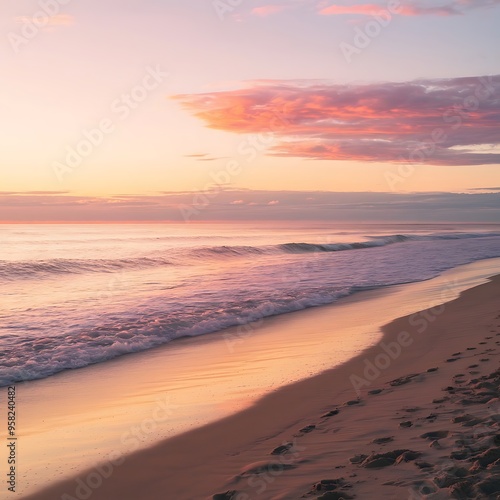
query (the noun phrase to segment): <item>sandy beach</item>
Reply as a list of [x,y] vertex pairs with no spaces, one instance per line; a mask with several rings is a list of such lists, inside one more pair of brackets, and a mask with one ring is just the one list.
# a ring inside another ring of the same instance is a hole
[[277,390],[242,412],[173,438],[153,447],[80,475],[34,495],[26,496],[27,500],[52,500],[61,498],[124,499],[248,499],[351,498],[495,498],[499,491],[498,462],[498,423],[500,419],[498,357],[500,342],[500,279],[497,275],[488,283],[463,292],[458,299],[411,316],[397,319],[385,327],[383,340],[356,358],[332,370]]
[[0,500],[383,500],[500,499],[500,0],[276,0],[161,0],[95,1],[40,0],[1,2],[4,51],[0,60],[3,87],[0,219]]

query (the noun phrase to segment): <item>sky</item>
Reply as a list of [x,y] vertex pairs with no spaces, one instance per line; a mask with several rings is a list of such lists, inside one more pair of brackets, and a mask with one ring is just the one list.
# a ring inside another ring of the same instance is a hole
[[[193,208],[190,219],[217,219],[288,218],[297,213],[323,219],[325,203],[357,203],[360,194],[383,193],[389,212],[394,195],[416,205],[432,193],[440,193],[444,208],[460,200],[464,220],[491,220],[500,215],[489,204],[498,200],[500,175],[500,0],[364,0],[348,1],[310,0],[74,0],[1,0],[0,9],[0,221],[41,220],[134,220],[185,219],[185,206]],[[317,211],[312,211],[309,198],[322,199]],[[335,201],[320,198],[330,191]],[[157,206],[172,208],[158,213]],[[293,201],[294,210],[283,209]],[[474,215],[465,213],[476,207]]]

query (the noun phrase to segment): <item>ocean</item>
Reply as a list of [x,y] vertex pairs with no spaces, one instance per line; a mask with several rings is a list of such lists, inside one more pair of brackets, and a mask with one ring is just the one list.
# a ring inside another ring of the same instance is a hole
[[297,224],[156,224],[0,225],[0,282],[2,293],[0,308],[0,387],[17,382],[45,378],[62,371],[104,362],[125,354],[147,350],[183,337],[211,334],[231,326],[245,325],[263,318],[331,303],[360,291],[431,279],[446,270],[482,259],[500,257],[500,225],[430,225],[334,225],[301,223]]

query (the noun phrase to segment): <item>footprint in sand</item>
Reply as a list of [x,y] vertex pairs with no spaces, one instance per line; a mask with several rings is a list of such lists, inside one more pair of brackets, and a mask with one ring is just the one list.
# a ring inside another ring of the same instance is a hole
[[434,404],[440,404],[445,402],[450,399],[448,397],[444,397],[444,398],[435,399],[431,402]]
[[405,449],[401,449],[379,454],[373,454],[367,457],[361,464],[362,467],[369,468],[381,468],[394,465],[397,465],[403,462],[408,462],[413,461],[421,456],[423,454],[416,451]]
[[434,468],[434,464],[433,466],[431,463],[423,461],[416,461],[415,464],[419,469],[430,469]]
[[400,411],[403,411],[409,413],[414,413],[422,410],[418,407],[410,407],[408,408],[404,408]]
[[372,443],[381,445],[382,444],[386,444],[390,442],[394,441],[394,437],[391,436],[387,437],[377,438],[372,441]]
[[462,426],[469,427],[471,427],[478,424],[482,422],[484,420],[476,418],[472,415],[468,414],[464,414],[453,418],[452,421],[454,423],[462,424]]
[[403,421],[405,422],[401,422],[399,425],[400,428],[409,428],[413,426],[413,423],[410,421]]
[[315,497],[319,500],[339,500],[343,499],[348,500],[354,497],[345,492],[345,489],[349,489],[352,488],[352,485],[346,482],[342,477],[338,479],[324,479],[313,485],[312,490],[307,493],[307,495],[320,493],[325,492],[319,497]]
[[275,448],[271,453],[271,455],[282,455],[286,453],[293,447],[293,443],[289,442]]
[[394,387],[404,385],[410,382],[416,377],[420,374],[412,374],[410,375],[404,376],[394,380],[389,383],[390,385]]
[[231,490],[224,493],[220,493],[216,494],[213,495],[213,500],[231,500],[235,498],[237,493],[237,491],[235,490]]
[[[310,433],[311,432],[316,429],[316,425],[315,424],[311,424],[299,430],[299,433],[304,434]],[[297,435],[298,436],[301,434]]]
[[274,461],[270,462],[266,461],[261,461],[245,465],[240,471],[239,478],[268,473],[269,474],[272,470],[276,471],[277,467],[280,470],[291,470],[297,468],[297,465],[285,463],[281,461]]
[[355,399],[357,400],[351,400],[344,403],[343,406],[352,406],[356,405],[361,404],[361,400],[359,399]]
[[323,417],[320,418],[328,418],[339,414],[341,410],[335,409],[333,410],[332,410],[321,416]]
[[450,431],[444,430],[440,431],[433,431],[425,433],[419,436],[423,439],[427,439],[433,441],[440,439],[442,439],[448,437]]

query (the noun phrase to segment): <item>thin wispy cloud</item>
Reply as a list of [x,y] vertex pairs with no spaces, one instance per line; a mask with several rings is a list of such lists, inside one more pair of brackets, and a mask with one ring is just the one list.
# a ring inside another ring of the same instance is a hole
[[[252,9],[252,14],[264,17],[281,12],[290,8],[300,8],[302,7],[315,10],[319,14],[325,16],[337,16],[354,15],[373,16],[378,14],[383,10],[387,10],[389,4],[385,1],[359,2],[338,2],[326,1],[316,2],[315,6],[308,0],[299,0],[285,5],[272,4],[259,6]],[[444,0],[440,1],[422,0],[402,0],[393,8],[394,14],[404,16],[450,16],[463,15],[472,10],[483,9],[500,5],[500,0]]]
[[38,191],[0,191],[0,196],[25,196],[40,195],[44,196],[61,195],[66,195],[71,194],[67,191]]
[[273,146],[267,152],[272,155],[324,160],[346,160],[399,163],[412,157],[412,153],[422,151],[417,157],[431,165],[483,165],[500,163],[500,153],[493,148],[500,143],[500,75],[489,77],[421,80],[399,83],[379,83],[364,85],[338,85],[312,81],[291,82],[287,81],[258,82],[245,89],[231,91],[175,96],[185,108],[204,121],[208,127],[243,134],[272,132],[274,136]]
[[74,24],[74,16],[67,14],[57,14],[59,15],[39,17],[20,16],[16,17],[15,20],[17,24],[33,24],[41,28],[51,28],[61,26],[69,26]]
[[274,0],[271,4],[263,0],[257,2],[254,0],[254,3],[259,3],[259,4],[248,9],[248,4],[245,16],[248,15],[260,17],[264,18],[286,12],[305,9],[314,13],[320,8],[317,0]]
[[264,6],[256,7],[252,9],[252,14],[262,17],[266,17],[283,11],[287,9],[287,6],[283,5],[266,5]]
[[468,190],[468,192],[475,193],[496,193],[500,194],[500,187],[486,187],[482,188],[473,188]]
[[206,162],[210,162],[219,160],[226,159],[226,157],[216,157],[210,156],[206,153],[202,154],[187,154],[183,156],[185,157],[194,159],[195,161]]
[[[203,207],[193,220],[205,221],[228,220],[323,220],[354,221],[358,220],[395,221],[413,220],[426,221],[481,221],[498,222],[500,215],[500,193],[493,191],[479,191],[467,193],[445,193],[437,192],[409,193],[301,191],[277,191],[229,189],[219,191],[213,202]],[[37,194],[0,192],[0,221],[5,222],[78,222],[89,221],[112,222],[143,221],[183,221],[182,208],[190,207],[199,196],[198,191],[188,192],[170,192],[147,195],[124,195],[107,197],[85,196],[44,192]]]
[[[397,15],[408,16],[424,16],[428,15],[441,16],[465,15],[468,11],[496,6],[500,5],[500,0],[456,0],[440,2],[431,2],[423,0],[415,0],[413,1],[401,1],[397,7],[393,9]],[[371,16],[376,15],[384,9],[387,9],[387,3],[381,2],[377,3],[362,3],[351,5],[340,5],[336,3],[319,8],[319,14],[324,15],[366,15]]]
[[[346,5],[337,5],[335,4],[324,8],[318,12],[322,15],[346,15],[348,14],[374,16],[378,14],[383,10],[384,6],[383,4],[368,4]],[[458,14],[462,13],[453,5],[445,5],[441,7],[428,7],[416,4],[401,4],[395,11],[396,14],[406,16],[433,15],[445,16]]]

